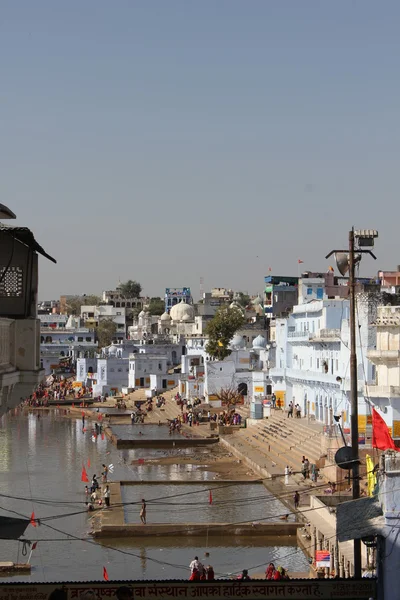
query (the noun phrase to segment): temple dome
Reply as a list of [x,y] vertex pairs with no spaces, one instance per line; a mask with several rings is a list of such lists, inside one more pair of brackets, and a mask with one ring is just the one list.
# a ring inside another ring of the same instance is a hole
[[265,336],[259,335],[253,340],[253,345],[252,343],[253,348],[256,348],[263,349],[266,347],[267,343]]
[[170,316],[173,321],[183,321],[181,320],[190,321],[194,321],[194,309],[191,305],[181,302],[172,307],[170,311]]
[[241,349],[245,347],[245,342],[242,336],[238,334],[235,334],[230,343],[230,345],[232,348]]
[[161,315],[160,320],[163,321],[170,321],[171,319],[170,315],[166,312],[165,312]]

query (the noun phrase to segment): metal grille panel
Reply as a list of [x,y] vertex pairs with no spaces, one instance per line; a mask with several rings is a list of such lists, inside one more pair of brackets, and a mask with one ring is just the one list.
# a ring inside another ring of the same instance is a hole
[[23,297],[23,268],[18,266],[10,266],[8,269],[4,266],[0,268],[0,297],[10,297],[19,298]]

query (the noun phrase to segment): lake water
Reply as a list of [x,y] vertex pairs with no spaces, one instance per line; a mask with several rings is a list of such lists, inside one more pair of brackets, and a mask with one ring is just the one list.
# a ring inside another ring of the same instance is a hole
[[[103,566],[107,567],[110,579],[183,578],[188,577],[188,564],[195,554],[203,557],[206,550],[210,552],[210,558],[204,559],[220,576],[274,561],[290,569],[298,571],[307,570],[307,562],[302,552],[295,547],[260,546],[260,539],[234,539],[231,545],[213,545],[202,539],[172,538],[141,541],[129,540],[107,540],[101,544],[90,537],[90,518],[84,507],[84,485],[81,481],[82,464],[86,465],[89,478],[95,473],[100,475],[102,463],[115,465],[111,479],[119,480],[183,479],[197,477],[204,478],[204,472],[189,465],[131,465],[131,460],[171,455],[171,451],[133,450],[117,451],[107,439],[100,436],[93,443],[89,423],[87,432],[83,432],[80,419],[67,418],[55,411],[39,411],[28,414],[20,412],[2,417],[0,432],[0,513],[5,516],[24,516],[29,519],[32,511],[42,524],[36,529],[29,525],[25,533],[25,539],[40,541],[32,557],[32,574],[2,579],[2,581],[78,581],[102,579]],[[0,561],[10,560],[23,562],[22,545],[16,541],[3,541],[0,545]],[[255,487],[259,496],[263,487],[250,485],[232,489],[229,493],[233,499]],[[243,509],[233,505],[234,520],[243,520]],[[158,497],[164,486],[154,486],[155,492],[147,498]],[[264,516],[268,516],[268,511],[276,501],[266,502]],[[167,510],[174,511],[177,518],[177,506],[167,506]],[[197,500],[204,503],[203,488]],[[182,512],[182,521],[188,521],[188,514]],[[149,507],[148,515],[151,520],[153,507]],[[176,494],[178,486],[173,486],[172,495]],[[193,449],[185,449],[188,454]],[[187,487],[182,484],[179,489]]]
[[[145,498],[147,503],[147,523],[178,523],[182,522],[195,523],[208,523],[259,521],[266,523],[280,520],[276,515],[285,515],[287,511],[286,507],[270,493],[266,489],[262,484],[226,484],[222,482],[217,484],[213,483],[206,485],[189,484],[143,485],[128,485],[122,487],[122,501],[129,504],[124,508],[126,522],[139,523],[139,518],[141,498]],[[210,505],[210,489],[213,502]],[[186,477],[191,479],[190,473]]]

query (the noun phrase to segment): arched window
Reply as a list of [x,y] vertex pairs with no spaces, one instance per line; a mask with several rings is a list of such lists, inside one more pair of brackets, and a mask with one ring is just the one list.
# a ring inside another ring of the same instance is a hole
[[52,343],[52,336],[46,336],[45,343]]

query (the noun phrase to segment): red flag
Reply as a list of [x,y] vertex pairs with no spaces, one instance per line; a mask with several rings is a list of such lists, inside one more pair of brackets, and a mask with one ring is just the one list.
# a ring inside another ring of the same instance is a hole
[[35,550],[37,546],[37,542],[34,542],[32,545],[31,549],[32,551]]
[[372,426],[373,430],[372,441],[372,447],[382,450],[386,450],[390,449],[399,451],[399,448],[396,447],[392,438],[389,431],[388,427],[385,422],[381,415],[373,408],[372,413]]
[[33,511],[31,515],[30,523],[33,527],[37,527],[37,522],[36,524],[35,515]]
[[81,481],[84,482],[89,482],[88,476],[86,470],[84,466],[82,468]]
[[91,465],[90,461],[90,457],[87,462],[87,466],[89,469]]
[[103,566],[103,578],[105,581],[109,581],[108,573],[106,567]]
[[305,262],[303,260],[299,259],[298,260],[298,264],[302,264]]
[[213,501],[212,492],[211,488],[209,491],[209,504],[211,505]]

